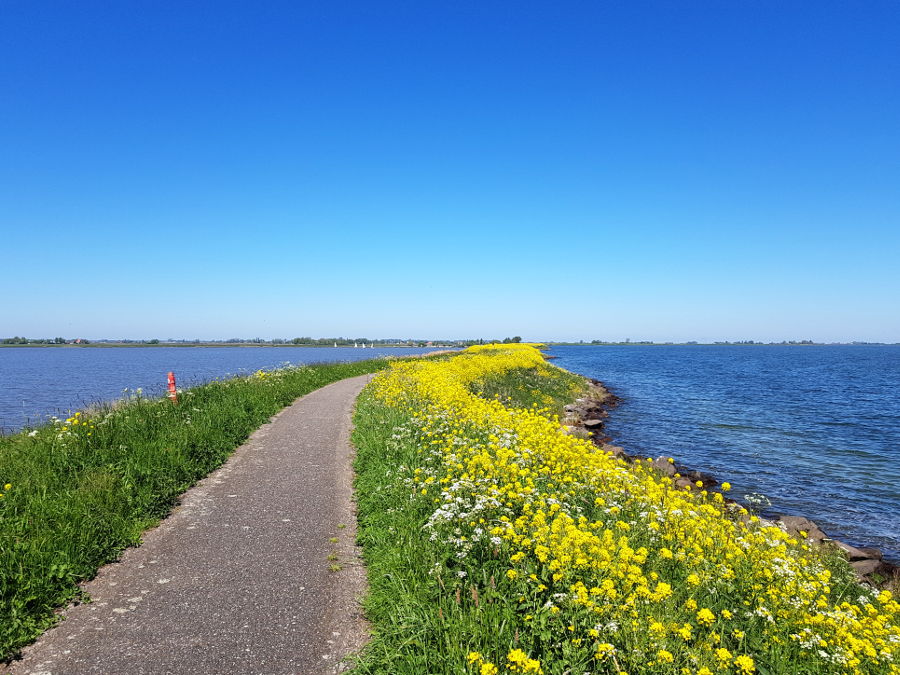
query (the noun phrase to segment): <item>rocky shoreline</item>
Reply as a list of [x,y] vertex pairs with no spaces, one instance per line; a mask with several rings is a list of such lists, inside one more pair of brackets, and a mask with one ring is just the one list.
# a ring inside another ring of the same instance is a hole
[[[611,444],[612,440],[604,431],[610,409],[618,405],[621,399],[606,388],[602,382],[586,377],[588,390],[585,396],[566,406],[562,424],[565,432],[592,440],[597,446],[629,463],[651,460],[651,465],[672,480],[679,489],[706,489],[720,485],[715,477],[707,473],[689,469],[662,456],[654,459],[628,452],[620,446]],[[900,584],[900,566],[885,560],[881,551],[876,548],[858,548],[829,536],[813,521],[803,516],[777,515],[764,522],[779,526],[790,534],[799,537],[803,536],[814,544],[823,547],[834,547],[843,553],[860,581],[874,587],[881,588]],[[726,499],[731,503],[739,504],[734,499]]]

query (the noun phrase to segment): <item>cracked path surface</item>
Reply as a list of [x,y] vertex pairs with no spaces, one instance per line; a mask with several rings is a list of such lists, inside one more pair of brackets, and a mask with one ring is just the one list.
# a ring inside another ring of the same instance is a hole
[[9,673],[40,675],[99,673],[133,674],[156,673],[333,673],[346,668],[341,659],[361,647],[368,633],[357,600],[364,590],[365,573],[355,548],[355,515],[352,503],[352,449],[349,442],[352,410],[356,397],[371,375],[337,381],[299,399],[252,435],[225,464],[186,493],[172,515],[146,534],[142,546],[125,551],[120,561],[106,566],[84,588],[93,602],[68,608],[64,620],[23,651],[23,658],[11,664]]

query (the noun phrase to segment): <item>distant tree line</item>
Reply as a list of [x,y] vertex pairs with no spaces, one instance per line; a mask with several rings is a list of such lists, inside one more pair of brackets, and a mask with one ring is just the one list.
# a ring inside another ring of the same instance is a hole
[[0,339],[1,345],[12,345],[117,344],[142,345],[177,344],[248,344],[271,345],[322,346],[373,346],[377,345],[388,346],[449,346],[460,347],[484,344],[513,344],[522,342],[522,336],[505,337],[501,339],[437,340],[429,340],[417,338],[397,338],[375,339],[364,337],[333,337],[315,338],[311,337],[277,338],[244,338],[234,337],[222,340],[178,339],[171,338],[161,339],[101,339],[92,341],[82,338],[30,338],[15,336]]
[[67,340],[61,337],[36,339],[32,339],[16,336],[14,337],[4,338],[0,340],[0,344],[15,345],[40,344],[66,344]]
[[452,342],[452,344],[460,346],[471,346],[489,344],[515,344],[523,342],[521,336],[516,336],[514,337],[506,337],[502,339],[484,339],[484,338],[464,340],[448,341],[448,344]]

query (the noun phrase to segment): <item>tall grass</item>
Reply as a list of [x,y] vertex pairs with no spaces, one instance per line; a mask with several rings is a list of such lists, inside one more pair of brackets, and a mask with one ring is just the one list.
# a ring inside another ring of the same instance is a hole
[[355,363],[323,364],[270,371],[206,384],[181,393],[178,406],[165,399],[133,398],[127,402],[95,408],[67,419],[0,439],[0,658],[8,659],[55,621],[55,610],[78,595],[78,582],[91,578],[102,565],[117,558],[124,548],[139,543],[142,532],[168,513],[181,493],[220,464],[259,426],[294,399],[327,384],[351,376],[374,372],[387,365],[383,358]]

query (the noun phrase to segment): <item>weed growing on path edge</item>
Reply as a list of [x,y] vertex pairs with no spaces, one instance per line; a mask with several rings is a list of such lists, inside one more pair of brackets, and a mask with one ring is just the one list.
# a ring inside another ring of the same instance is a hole
[[442,363],[402,363],[377,376],[358,401],[354,439],[358,452],[359,537],[368,566],[371,591],[365,607],[376,631],[356,670],[361,673],[666,673],[692,675],[770,673],[900,673],[900,606],[889,592],[876,593],[857,585],[845,561],[830,558],[725,502],[719,493],[680,490],[645,463],[625,464],[588,442],[563,434],[548,408],[521,406],[528,400],[501,393],[506,408],[496,396],[503,374],[530,369],[548,379],[547,391],[563,391],[556,374],[532,348],[476,348]]
[[8,659],[56,620],[55,610],[78,595],[78,583],[92,577],[100,566],[117,558],[124,547],[139,544],[141,533],[167,514],[181,493],[218,466],[257,428],[295,399],[334,381],[376,371],[386,366],[386,359],[355,363],[327,364],[258,372],[253,375],[209,383],[182,393],[178,406],[165,399],[140,398],[76,414],[64,421],[0,438],[0,482],[10,484],[0,501],[0,658]]

